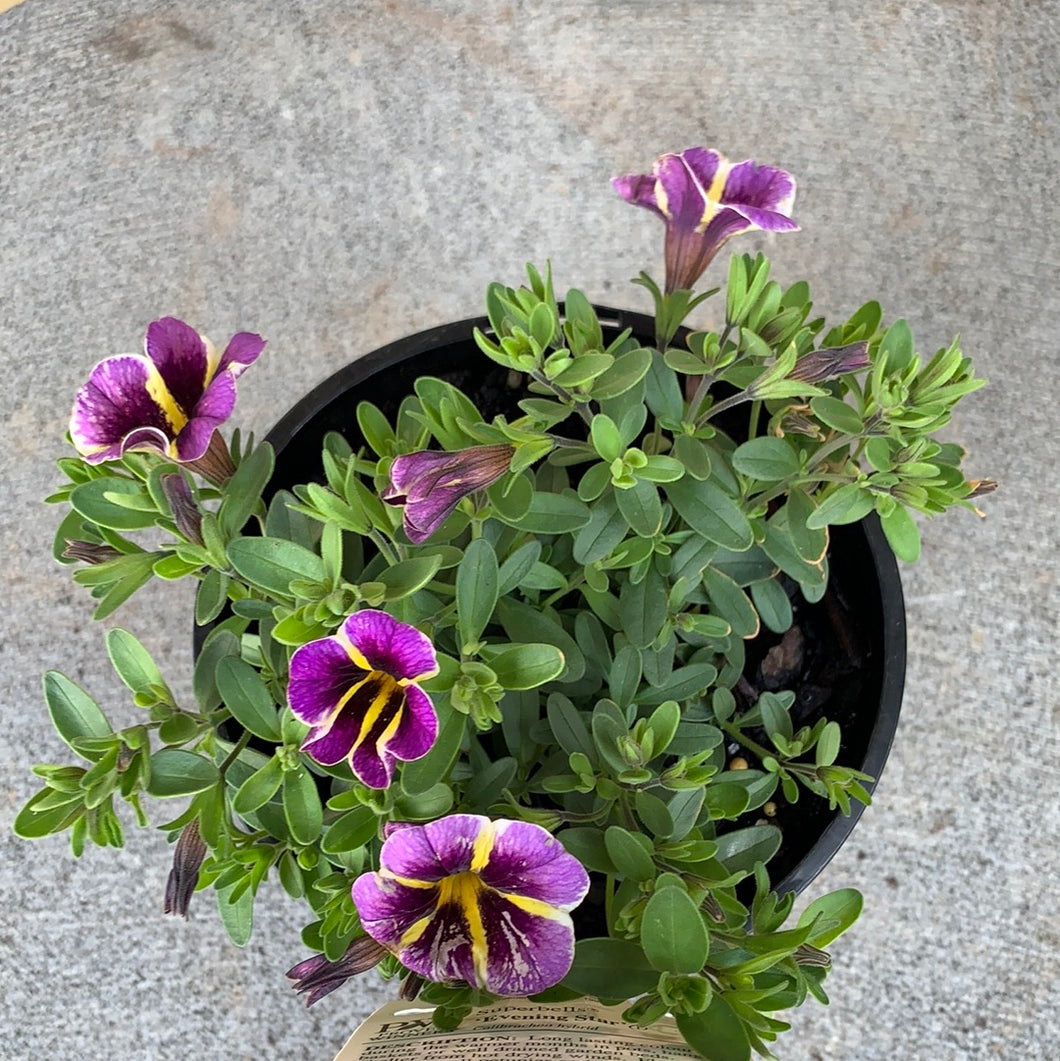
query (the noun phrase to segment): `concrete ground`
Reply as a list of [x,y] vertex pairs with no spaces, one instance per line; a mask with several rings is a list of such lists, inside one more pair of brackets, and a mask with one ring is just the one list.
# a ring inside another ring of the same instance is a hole
[[[909,322],[930,353],[957,333],[991,386],[968,400],[950,434],[971,450],[970,472],[1002,480],[982,522],[966,512],[924,526],[924,560],[904,573],[911,650],[904,717],[876,802],[812,892],[854,884],[866,893],[866,914],[837,948],[829,1009],[808,1005],[779,1049],[786,1061],[1053,1059],[1060,942],[1056,897],[1060,877],[1057,499],[1056,372],[1060,6],[1053,0],[928,0],[871,4],[795,0],[530,3],[519,0],[427,0],[174,3],[158,0],[3,0],[0,17],[0,492],[0,1057],[328,1059],[387,991],[366,979],[305,1012],[281,975],[300,956],[300,911],[273,886],[259,896],[254,937],[244,951],[231,947],[206,900],[197,900],[188,924],[160,914],[170,852],[160,835],[132,829],[124,852],[91,850],[76,862],[61,838],[26,844],[11,836],[13,816],[32,791],[31,763],[64,760],[39,696],[39,673],[55,666],[94,691],[117,722],[134,718],[107,666],[87,596],[49,558],[56,511],[45,507],[74,391],[100,356],[137,348],[146,322],[173,313],[221,340],[240,328],[265,333],[270,348],[241,384],[240,421],[263,431],[293,399],[348,360],[401,335],[478,312],[488,280],[519,281],[523,261],[551,258],[560,285],[579,284],[596,300],[642,309],[645,294],[625,281],[645,266],[659,270],[662,225],[613,196],[607,178],[647,167],[658,152],[702,143],[785,167],[799,177],[798,235],[742,242],[767,251],[781,280],[810,279],[818,310],[840,320],[871,296]],[[113,618],[149,644],[178,689],[188,689],[190,603],[180,587],[160,588],[130,603]]]

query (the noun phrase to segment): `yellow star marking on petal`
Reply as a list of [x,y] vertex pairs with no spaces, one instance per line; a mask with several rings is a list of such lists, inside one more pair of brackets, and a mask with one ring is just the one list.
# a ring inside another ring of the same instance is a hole
[[486,821],[480,830],[474,842],[470,872],[478,874],[486,867],[494,845],[496,834],[493,821]]
[[220,360],[220,353],[212,342],[204,336],[200,336],[203,342],[206,350],[206,363],[203,384],[203,390],[211,382],[217,370]]
[[475,872],[464,872],[449,877],[440,882],[436,908],[437,914],[441,914],[446,906],[453,905],[462,912],[466,925],[479,988],[487,982],[488,948],[486,933],[479,905],[479,895],[485,886]]
[[729,173],[732,168],[732,164],[720,159],[718,167],[710,186],[705,192],[704,201],[704,209],[698,229],[702,230],[717,213],[720,208],[720,202]]
[[[373,726],[386,706],[397,685],[396,681],[389,675],[379,671],[373,671],[358,685],[358,688],[374,678],[378,683],[379,689],[364,715],[359,732],[353,746],[354,749],[358,748],[370,733]],[[400,719],[402,709],[400,706],[393,719],[384,732],[392,736],[397,723]]]
[[344,632],[340,629],[334,636],[346,652],[353,663],[358,667],[366,671],[371,671],[374,669],[359,649],[349,641]]
[[569,920],[569,915],[556,907],[543,901],[529,897],[502,892],[497,892],[501,897],[518,908],[531,915],[559,921]]
[[153,363],[148,362],[149,367],[146,383],[147,393],[162,411],[167,422],[174,436],[179,433],[188,422],[188,418],[171,394],[160,373]]

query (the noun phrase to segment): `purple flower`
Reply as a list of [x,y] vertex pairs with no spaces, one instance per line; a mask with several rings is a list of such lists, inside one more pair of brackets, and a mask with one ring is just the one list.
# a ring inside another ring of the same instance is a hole
[[382,495],[383,500],[396,505],[405,505],[402,524],[411,543],[421,544],[440,526],[462,498],[477,490],[486,488],[508,471],[514,448],[506,443],[473,447],[453,452],[439,451],[424,451],[396,457],[391,463],[388,486]]
[[370,788],[383,789],[390,785],[396,760],[411,761],[426,755],[437,737],[438,725],[432,702],[416,682],[438,673],[437,657],[429,639],[418,630],[380,611],[364,609],[349,616],[335,635],[302,645],[291,656],[288,701],[295,716],[312,727],[301,748],[321,764],[334,765],[346,759],[357,778]]
[[382,846],[379,871],[362,874],[353,884],[353,899],[365,931],[395,954],[410,971],[436,982],[458,979],[501,996],[528,996],[553,986],[567,974],[574,957],[574,928],[569,914],[585,897],[589,884],[587,871],[543,827],[530,823],[459,814],[393,833]]
[[163,318],[148,325],[145,341],[145,355],[131,354],[108,357],[93,368],[88,382],[77,391],[69,430],[77,451],[91,464],[117,459],[130,449],[154,449],[181,463],[197,461],[206,454],[215,430],[229,417],[235,404],[235,380],[261,354],[266,342],[256,334],[238,333],[219,356],[213,345],[188,325],[174,318]]
[[784,171],[747,160],[733,165],[714,149],[694,147],[677,154],[665,154],[654,163],[653,174],[630,175],[613,178],[612,185],[627,202],[652,210],[666,222],[665,258],[667,292],[692,288],[723,244],[732,236],[747,230],[795,231],[799,226],[789,217],[796,190],[794,178]]
[[869,367],[868,342],[860,341],[840,347],[812,351],[799,358],[787,378],[812,384],[826,381],[840,375],[860,370]]

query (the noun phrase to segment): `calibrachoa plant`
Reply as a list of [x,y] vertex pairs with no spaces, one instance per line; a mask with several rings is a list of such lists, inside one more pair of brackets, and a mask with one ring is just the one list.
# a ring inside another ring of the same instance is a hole
[[762,256],[731,258],[719,330],[681,330],[691,310],[716,292],[693,289],[726,240],[749,229],[791,232],[795,182],[788,173],[699,147],[659,158],[651,174],[615,178],[617,193],[665,222],[665,283],[640,275],[655,304],[655,339],[605,331],[585,295],[573,289],[558,303],[549,273],[528,267],[528,287],[490,286],[479,348],[522,392],[517,415],[483,409],[444,379],[420,377],[392,420],[367,401],[348,411],[356,450],[340,435],[327,436],[317,477],[291,491],[272,489],[273,449],[221,430],[234,405],[236,380],[266,346],[258,335],[238,333],[220,354],[188,325],[169,317],[148,326],[145,355],[110,356],[94,368],[74,401],[64,486],[48,499],[65,507],[55,554],[96,597],[101,620],[151,578],[197,580],[196,621],[208,630],[194,665],[194,704],[178,702],[143,644],[120,627],[107,632],[107,653],[144,718],[116,732],[90,695],[57,671],[43,679],[50,718],[81,764],[36,766],[44,785],[16,818],[16,833],[29,838],[69,830],[73,850],[124,843],[118,800],[146,826],[145,798],[184,797],[183,809],[160,826],[176,844],[164,909],[186,915],[195,890],[214,889],[222,922],[236,944],[249,939],[255,894],[271,878],[312,911],[302,938],[313,952],[287,974],[311,1004],[372,966],[430,1005],[443,1028],[497,996],[627,1002],[626,1019],[648,1025],[668,1012],[703,1057],[731,1061],[762,1053],[787,1025],[774,1013],[824,995],[828,945],[857,918],[862,899],[849,888],[818,898],[790,925],[794,896],[771,892],[768,867],[784,838],[771,816],[805,790],[842,811],[869,799],[867,775],[838,763],[842,735],[835,720],[798,721],[794,691],[756,688],[746,672],[747,646],[764,630],[785,636],[799,609],[827,592],[829,528],[876,513],[897,556],[913,561],[921,548],[913,511],[932,516],[992,488],[964,477],[960,447],[935,439],[960,398],[981,385],[956,343],[922,358],[904,320],[886,326],[874,301],[834,328],[813,316],[806,282],[781,287]]

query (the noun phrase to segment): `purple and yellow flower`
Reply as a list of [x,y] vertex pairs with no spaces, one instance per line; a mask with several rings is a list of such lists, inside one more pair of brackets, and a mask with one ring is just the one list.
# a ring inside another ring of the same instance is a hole
[[301,646],[292,655],[287,699],[294,715],[312,727],[301,748],[316,761],[331,766],[347,759],[355,776],[367,786],[382,790],[390,785],[396,760],[411,761],[424,756],[434,744],[439,727],[431,699],[416,683],[438,673],[437,657],[429,639],[415,628],[379,610],[364,609],[349,616],[336,634]]
[[590,880],[583,866],[543,827],[530,823],[459,814],[395,832],[382,845],[379,871],[362,874],[353,884],[353,899],[365,931],[392,952],[411,971],[437,983],[457,979],[497,995],[522,997],[540,992],[558,983],[570,969],[574,952],[574,928],[569,914],[586,896]]
[[220,355],[210,342],[182,321],[166,317],[149,324],[145,339],[145,354],[126,354],[106,358],[94,367],[87,383],[78,390],[71,417],[70,434],[77,450],[91,465],[118,458],[131,449],[153,449],[180,463],[198,462],[206,453],[215,431],[232,413],[236,397],[235,380],[261,353],[266,343],[258,334],[237,333]]
[[721,247],[731,237],[746,230],[795,231],[799,227],[790,216],[796,189],[794,177],[782,170],[748,161],[733,164],[713,148],[693,147],[679,153],[667,153],[655,161],[652,174],[626,175],[612,179],[613,188],[628,202],[651,210],[666,222],[665,256],[667,292],[692,288]]
[[488,487],[508,471],[514,450],[509,444],[477,446],[457,451],[424,451],[395,457],[391,464],[388,485],[382,495],[383,500],[395,505],[404,505],[403,525],[409,540],[415,544],[421,544],[440,526],[462,498],[477,490]]

